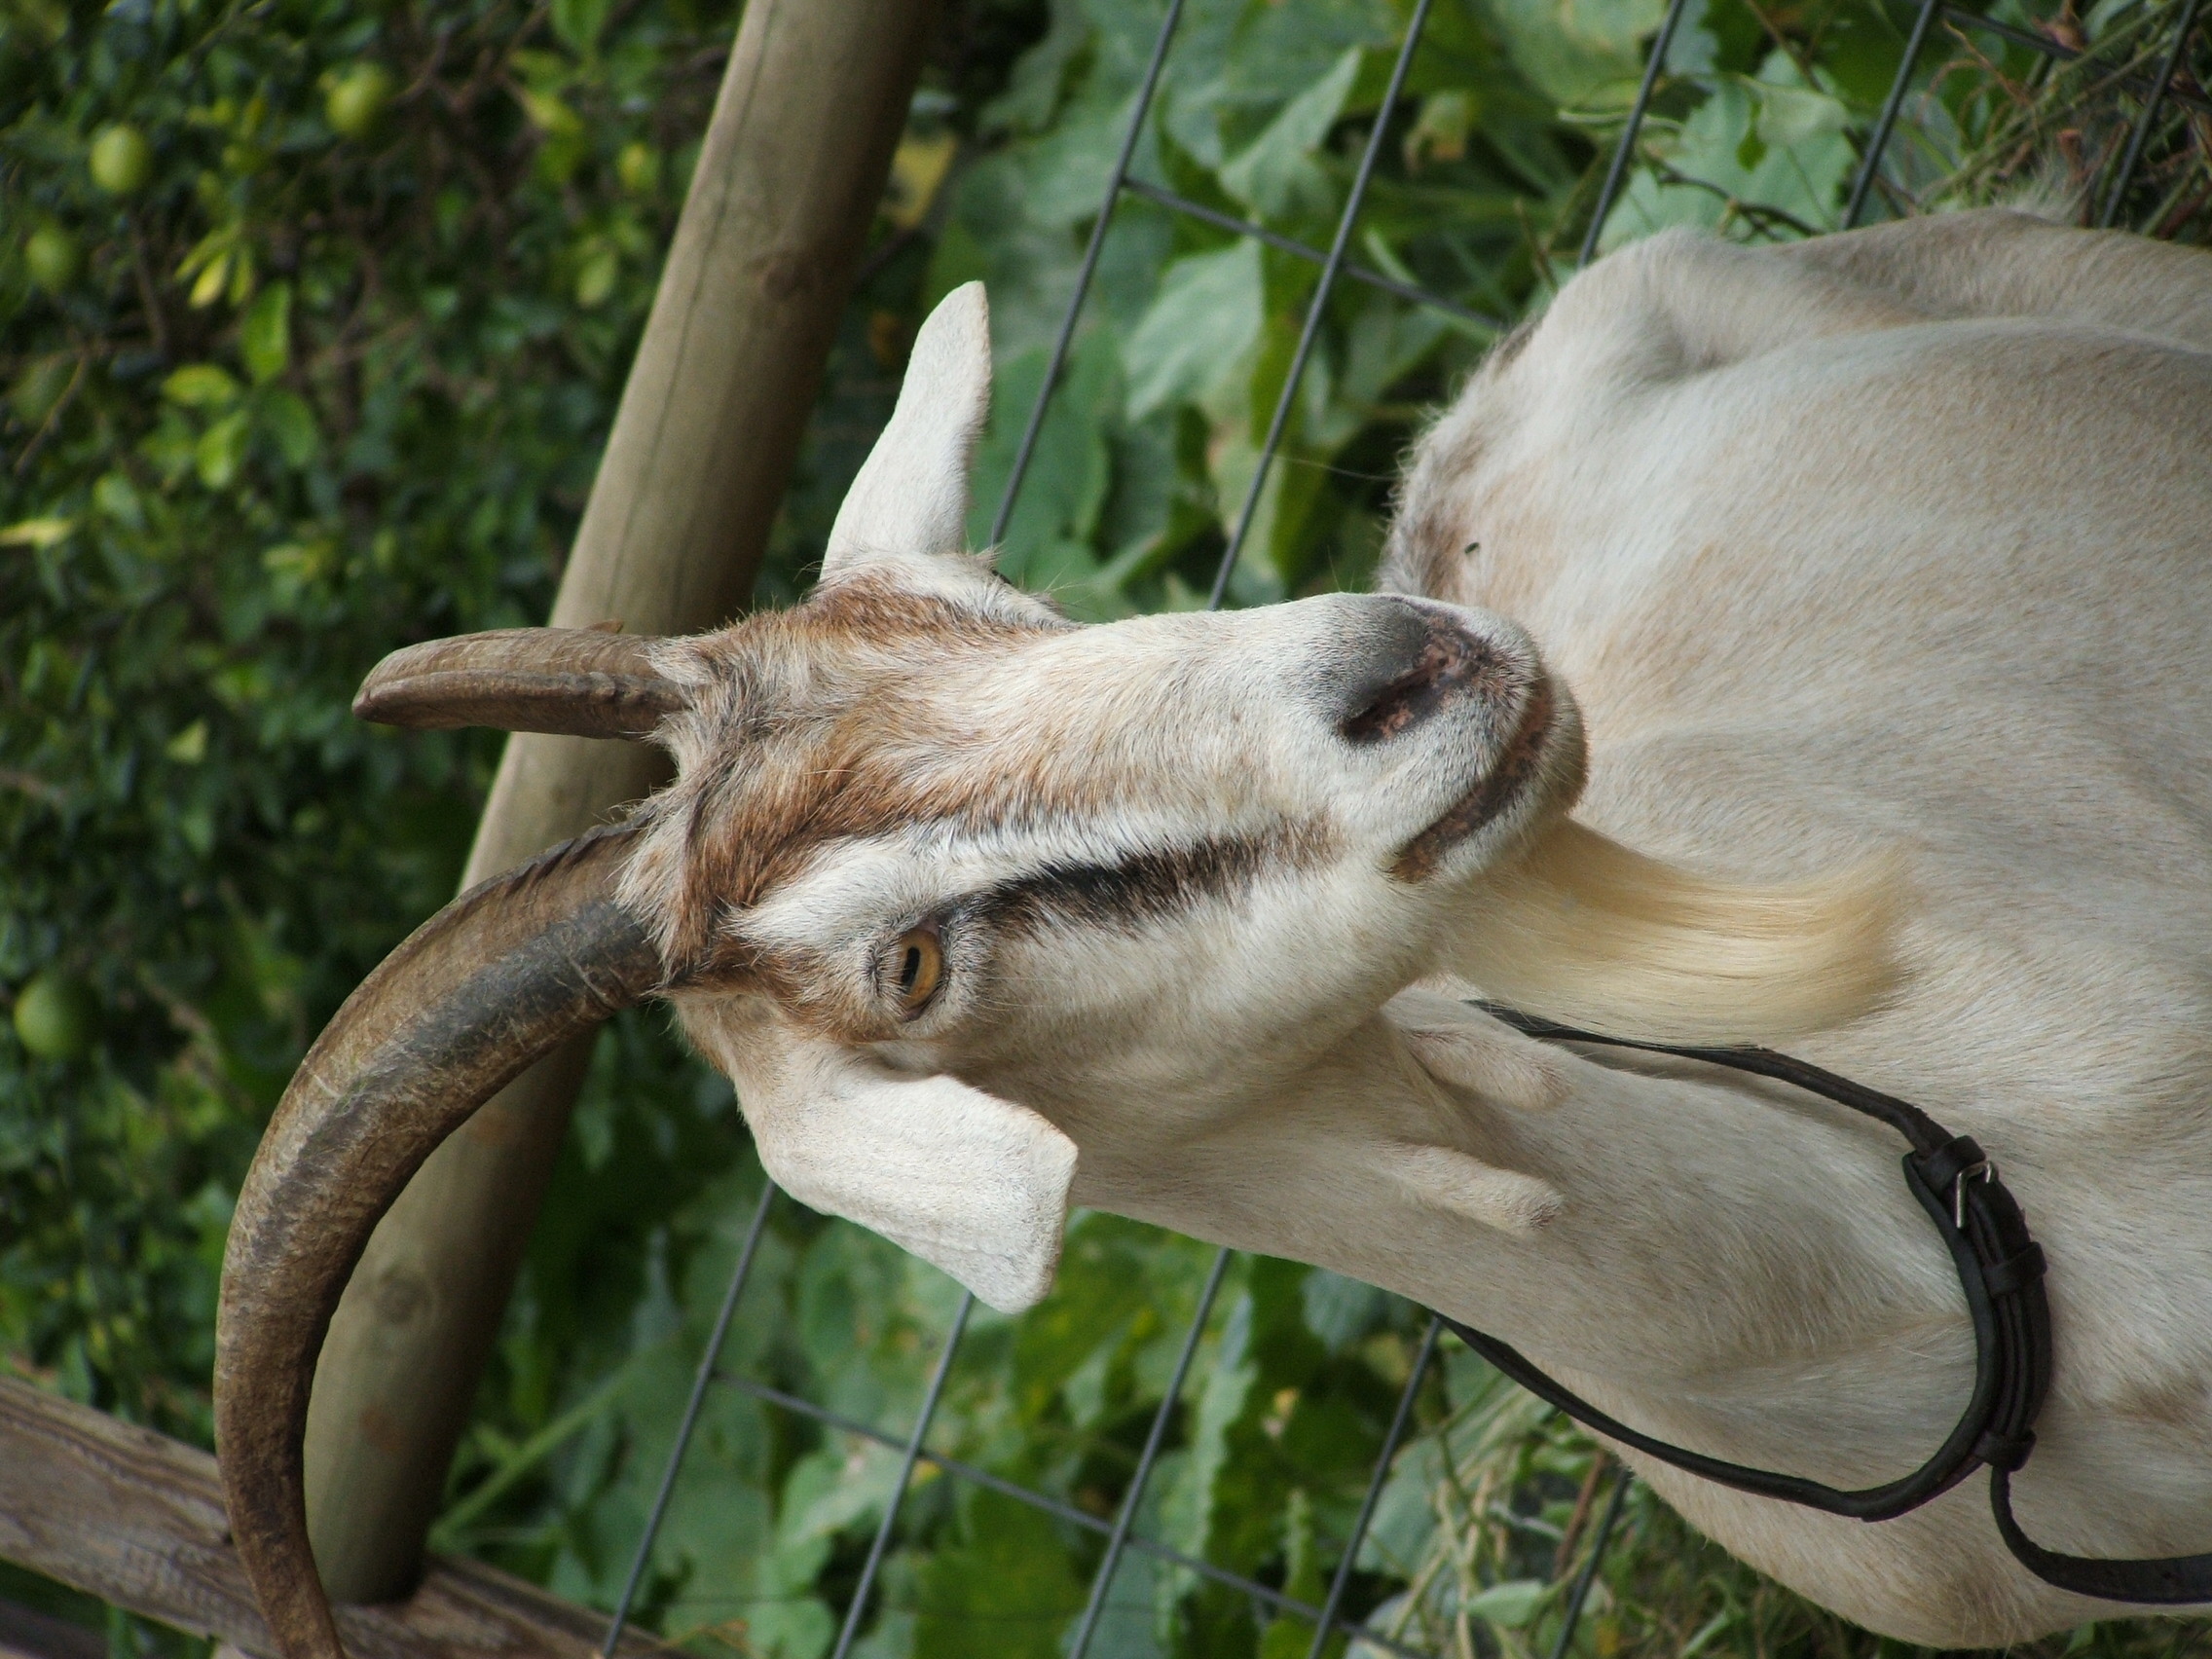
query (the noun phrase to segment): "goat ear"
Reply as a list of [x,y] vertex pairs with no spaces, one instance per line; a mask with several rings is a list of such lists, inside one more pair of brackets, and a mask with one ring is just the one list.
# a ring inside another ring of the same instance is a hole
[[1007,1313],[1025,1309],[1043,1299],[1053,1283],[1077,1156],[1075,1144],[1038,1113],[943,1076],[904,1079],[834,1051],[825,1049],[768,1078],[739,1078],[740,1097],[767,1173],[802,1202],[873,1230],[948,1273],[989,1306]]
[[965,546],[969,473],[973,451],[988,411],[991,378],[988,310],[983,284],[972,281],[946,295],[928,317],[917,336],[895,411],[843,501],[830,535],[823,575],[827,579],[863,566],[963,551]]

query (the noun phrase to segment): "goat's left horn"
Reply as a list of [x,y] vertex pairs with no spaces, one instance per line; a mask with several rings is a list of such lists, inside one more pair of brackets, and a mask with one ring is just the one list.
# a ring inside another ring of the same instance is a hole
[[428,1155],[488,1098],[545,1051],[661,987],[664,967],[648,931],[616,901],[615,884],[638,830],[627,826],[588,833],[466,892],[402,942],[348,1000],[307,1054],[281,1100],[245,1179],[230,1233],[220,1297],[214,1393],[217,1443],[234,1538],[284,1659],[345,1659],[308,1538],[302,1445],[314,1365],[341,1294],[379,1221]]
[[596,629],[526,628],[488,632],[431,641],[389,653],[366,678],[353,703],[353,714],[366,720],[427,730],[479,725],[518,731],[636,739],[650,737],[663,719],[685,704],[683,689],[660,672],[653,658],[654,639],[621,635],[611,623]]

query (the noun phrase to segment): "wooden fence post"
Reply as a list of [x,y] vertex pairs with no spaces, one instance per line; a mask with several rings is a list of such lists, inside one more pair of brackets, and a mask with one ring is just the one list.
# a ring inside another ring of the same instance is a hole
[[[746,8],[647,323],[551,615],[555,626],[620,618],[631,633],[686,633],[722,623],[745,604],[793,461],[937,18],[938,0],[752,0]],[[408,1595],[421,1570],[424,1541],[589,1055],[588,1038],[543,1060],[495,1099],[427,1163],[379,1229],[343,1300],[319,1361],[306,1443],[310,1525],[323,1580],[337,1602],[385,1602]],[[655,785],[658,754],[636,746],[541,735],[509,740],[466,870],[470,884],[585,829]]]

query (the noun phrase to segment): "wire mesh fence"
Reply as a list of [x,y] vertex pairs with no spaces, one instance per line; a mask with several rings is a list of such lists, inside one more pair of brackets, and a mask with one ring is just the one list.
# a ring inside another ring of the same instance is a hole
[[[2092,45],[2068,5],[2055,18],[1991,16],[1941,0],[1917,0],[1878,110],[1858,136],[1848,191],[1832,224],[1813,226],[1732,196],[1725,208],[1755,234],[1847,228],[1938,203],[1961,177],[1957,140],[1936,104],[1935,82],[1977,65],[2000,93],[1980,153],[2018,167],[2056,146],[2093,223],[2165,231],[2212,199],[2200,155],[2211,103],[2187,68],[2199,18],[2198,0],[2112,26]],[[1135,1459],[1110,1511],[1083,1507],[931,1447],[932,1426],[971,1324],[974,1297],[960,1297],[944,1329],[917,1413],[898,1434],[720,1365],[722,1351],[779,1194],[761,1190],[604,1641],[611,1655],[634,1612],[705,1401],[716,1388],[737,1391],[791,1417],[898,1454],[895,1481],[846,1599],[831,1656],[844,1659],[864,1642],[907,1495],[925,1471],[990,1492],[1101,1542],[1087,1592],[1059,1648],[1070,1659],[1087,1659],[1120,1576],[1132,1556],[1227,1589],[1269,1615],[1308,1626],[1307,1659],[1344,1651],[1423,1659],[1440,1650],[1368,1623],[1369,1605],[1353,1605],[1363,1543],[1445,1344],[1437,1318],[1427,1315],[1350,1524],[1340,1538],[1318,1602],[1149,1536],[1140,1525],[1151,1484],[1187,1404],[1201,1345],[1234,1257],[1214,1252]],[[1434,0],[1415,0],[1326,249],[1197,200],[1135,168],[1187,3],[1167,0],[1053,342],[990,526],[993,544],[1005,537],[1073,350],[1119,203],[1132,198],[1313,265],[1318,271],[1253,466],[1215,567],[1207,607],[1223,605],[1256,520],[1330,305],[1341,282],[1361,284],[1495,336],[1512,322],[1349,255]],[[1641,146],[1676,71],[1686,20],[1704,13],[1709,0],[1669,0],[1581,223],[1576,266],[1645,229],[1626,194],[1641,166],[1660,190],[1682,182]],[[1549,1650],[1559,1659],[1575,1646],[1581,1616],[1631,1493],[1632,1476],[1592,1462],[1553,1563],[1560,1613]],[[2035,65],[2023,75],[1994,62],[1975,42],[2026,51]],[[1950,31],[1955,60],[1932,70],[1928,58],[1939,28]]]

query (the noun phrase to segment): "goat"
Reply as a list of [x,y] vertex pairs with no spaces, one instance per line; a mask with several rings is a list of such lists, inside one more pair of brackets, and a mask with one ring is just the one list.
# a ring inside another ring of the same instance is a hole
[[[535,1055],[625,1004],[664,995],[696,1047],[733,1079],[767,1170],[803,1200],[875,1228],[1010,1310],[1050,1287],[1067,1207],[1088,1204],[1374,1281],[1500,1336],[1617,1419],[1682,1445],[1842,1485],[1911,1468],[1956,1418],[1972,1367],[1958,1288],[1875,1125],[1759,1081],[1671,1058],[1538,1046],[1469,1004],[1479,992],[1595,1031],[1685,1042],[1770,1041],[1926,1106],[1989,1148],[2049,1250],[2057,1377],[2016,1504],[2039,1540],[2087,1555],[2160,1555],[2212,1546],[2212,258],[2001,212],[1935,217],[1756,251],[1670,233],[1603,260],[1491,355],[1411,461],[1377,594],[1078,627],[962,550],[967,462],[989,398],[988,321],[978,286],[952,293],[921,331],[896,413],[838,515],[820,584],[802,605],[688,640],[533,629],[431,643],[388,657],[356,705],[371,719],[651,738],[674,753],[677,780],[628,818],[463,895],[378,968],[302,1063],[241,1194],[223,1283],[216,1414],[237,1539],[288,1659],[341,1653],[306,1539],[299,1457],[309,1378],[335,1301],[377,1218],[437,1141]],[[1873,1527],[1714,1486],[1631,1453],[1627,1459],[1696,1527],[1781,1581],[1874,1631],[1943,1647],[2019,1641],[2115,1609],[2041,1583],[2009,1556],[1972,1489]]]

